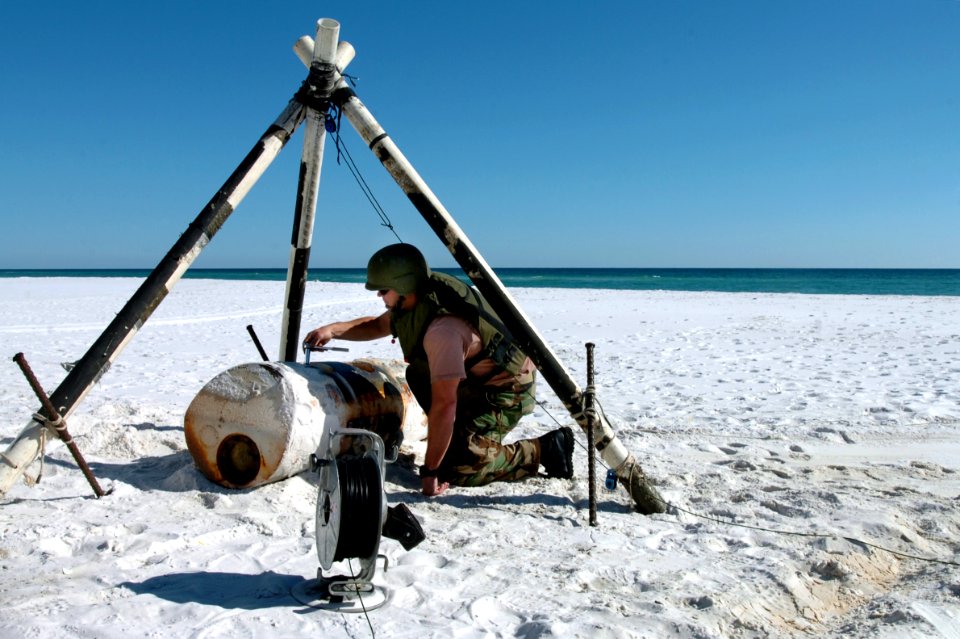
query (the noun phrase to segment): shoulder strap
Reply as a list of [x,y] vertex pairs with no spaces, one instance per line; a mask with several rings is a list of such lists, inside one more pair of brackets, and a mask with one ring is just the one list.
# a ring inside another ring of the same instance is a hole
[[487,322],[494,330],[494,334],[488,335],[480,352],[464,363],[468,370],[483,359],[492,359],[500,367],[513,373],[520,372],[511,368],[518,368],[526,358],[517,344],[511,333],[477,290],[452,276],[440,273],[435,273],[434,293],[440,306],[453,314],[462,317],[484,336],[480,321]]

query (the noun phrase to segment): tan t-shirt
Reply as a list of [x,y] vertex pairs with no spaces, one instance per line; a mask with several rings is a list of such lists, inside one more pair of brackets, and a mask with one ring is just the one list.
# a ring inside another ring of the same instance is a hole
[[[482,344],[479,334],[464,320],[456,316],[444,315],[433,320],[425,332],[423,343],[431,374],[431,382],[453,379],[466,379],[465,361],[480,352]],[[471,374],[481,378],[497,366],[491,359],[485,358],[471,368]],[[488,380],[485,384],[496,386],[513,382],[513,377],[506,371]],[[530,372],[535,368],[528,357],[521,372]]]

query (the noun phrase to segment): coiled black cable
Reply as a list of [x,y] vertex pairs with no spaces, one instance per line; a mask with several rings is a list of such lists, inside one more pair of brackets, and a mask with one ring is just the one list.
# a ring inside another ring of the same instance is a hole
[[369,456],[356,457],[352,456],[342,456],[337,458],[337,468],[341,498],[340,510],[341,516],[334,562],[349,558],[368,558],[376,551],[381,529],[382,494],[379,465],[375,457]]

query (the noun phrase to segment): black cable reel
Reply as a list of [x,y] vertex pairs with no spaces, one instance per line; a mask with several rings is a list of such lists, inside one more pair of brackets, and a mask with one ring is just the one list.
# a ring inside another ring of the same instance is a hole
[[[387,567],[386,556],[378,554],[382,535],[397,540],[407,551],[419,544],[425,537],[417,519],[404,504],[388,507],[383,485],[384,445],[380,437],[371,431],[347,428],[338,430],[327,439],[326,453],[312,455],[312,468],[316,474],[318,487],[315,536],[320,567],[315,580],[307,580],[293,589],[293,596],[304,605],[343,612],[366,612],[383,606],[389,599],[386,589],[372,583],[378,558],[384,559],[384,571]],[[355,559],[359,560],[359,573],[346,575],[324,575],[338,562],[346,561],[352,573]]]

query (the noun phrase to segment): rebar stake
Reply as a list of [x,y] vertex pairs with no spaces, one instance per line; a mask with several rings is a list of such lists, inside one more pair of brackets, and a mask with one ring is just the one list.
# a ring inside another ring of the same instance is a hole
[[584,413],[587,419],[588,478],[589,512],[589,526],[597,526],[596,464],[595,445],[595,425],[597,416],[595,406],[594,367],[593,354],[594,344],[589,341],[586,345],[587,361],[587,385],[583,394],[584,404]]
[[252,325],[247,325],[246,329],[248,332],[263,361],[269,361],[269,358],[260,341]]
[[70,435],[65,421],[50,400],[46,393],[33,373],[22,352],[16,354],[13,359],[19,366],[36,395],[41,402],[43,408],[46,412],[46,425],[54,430],[67,447],[98,498],[107,494],[102,489],[75,443]]

